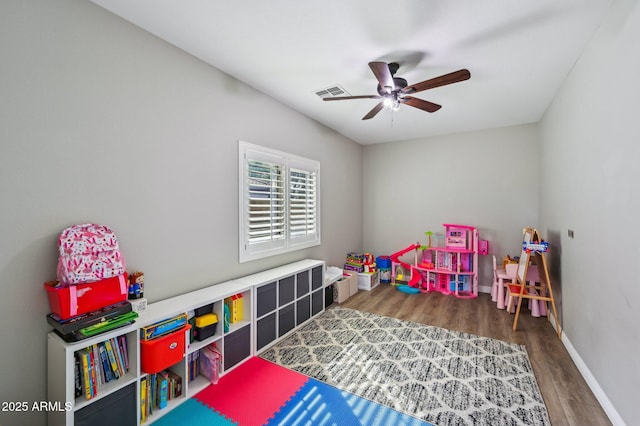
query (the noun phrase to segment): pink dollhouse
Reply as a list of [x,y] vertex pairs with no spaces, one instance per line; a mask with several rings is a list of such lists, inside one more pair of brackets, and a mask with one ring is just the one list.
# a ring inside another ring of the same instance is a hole
[[[416,250],[415,263],[411,265],[401,262],[403,266],[410,267],[411,278],[407,285],[419,289],[423,292],[437,291],[445,294],[449,294],[461,298],[473,298],[478,296],[478,251],[479,245],[478,230],[472,226],[452,224],[444,224],[445,231],[444,240],[444,246],[426,246],[413,245],[397,254],[405,253],[411,250]],[[421,259],[418,255],[418,250],[422,250]],[[398,255],[391,258],[397,260]],[[392,268],[392,273],[396,272]]]

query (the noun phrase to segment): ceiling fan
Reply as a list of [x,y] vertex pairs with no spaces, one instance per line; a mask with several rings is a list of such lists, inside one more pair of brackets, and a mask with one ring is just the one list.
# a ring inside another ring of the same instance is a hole
[[399,63],[370,62],[369,66],[378,81],[377,89],[378,95],[343,96],[337,97],[327,97],[322,99],[325,101],[330,101],[360,99],[383,99],[374,108],[361,119],[367,120],[372,118],[385,107],[397,111],[402,103],[431,113],[441,108],[440,105],[409,95],[426,90],[466,80],[471,76],[469,70],[463,69],[414,84],[409,85],[405,79],[394,76],[399,67]]

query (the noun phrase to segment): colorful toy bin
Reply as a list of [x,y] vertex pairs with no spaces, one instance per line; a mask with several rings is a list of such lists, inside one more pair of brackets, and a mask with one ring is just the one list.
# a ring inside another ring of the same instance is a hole
[[391,260],[389,256],[378,256],[376,259],[376,264],[379,270],[380,274],[380,283],[391,283],[391,270],[392,264]]

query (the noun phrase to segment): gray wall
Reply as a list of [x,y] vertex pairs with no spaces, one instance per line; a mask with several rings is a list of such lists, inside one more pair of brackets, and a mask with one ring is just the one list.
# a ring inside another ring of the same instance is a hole
[[[49,310],[41,283],[55,277],[56,236],[67,225],[89,221],[111,224],[118,235],[130,268],[146,272],[147,294],[150,302],[305,257],[324,258],[329,264],[340,265],[347,251],[366,249],[377,254],[393,252],[424,238],[424,230],[440,230],[443,222],[459,222],[477,226],[497,254],[517,252],[522,226],[536,225],[552,242],[551,267],[561,295],[565,342],[608,411],[634,425],[640,422],[635,402],[640,373],[640,338],[637,330],[639,289],[635,275],[625,268],[639,259],[634,218],[639,206],[640,125],[636,117],[640,104],[640,64],[635,41],[640,39],[640,13],[634,1],[621,0],[570,76],[540,126],[526,125],[363,148],[86,1],[7,0],[0,3],[0,215],[0,320],[0,401],[36,401],[46,399],[46,314]],[[240,265],[237,261],[237,142],[238,138],[322,161],[322,247]],[[44,414],[12,415],[0,412],[1,424],[45,424]],[[491,281],[488,256],[481,264],[481,285]],[[566,239],[567,228],[576,231],[574,240]]]
[[[67,226],[91,221],[110,225],[118,236],[129,270],[145,271],[146,295],[150,302],[307,257],[323,259],[330,264],[341,264],[347,251],[362,249],[362,200],[353,196],[362,186],[362,147],[90,3],[79,1],[13,0],[0,2],[0,195],[0,285],[3,293],[0,299],[0,401],[38,401],[46,399],[46,315],[49,310],[42,283],[55,278],[57,234]],[[321,161],[322,246],[245,264],[238,264],[237,139],[315,159]],[[12,415],[0,411],[0,424],[45,424],[45,414]]]
[[[551,268],[561,288],[565,340],[581,359],[582,364],[593,375],[587,378],[601,388],[598,393],[606,409],[615,409],[627,425],[640,425],[640,411],[638,407],[638,384],[640,380],[640,335],[638,328],[640,317],[640,284],[633,268],[640,258],[640,246],[638,242],[638,212],[640,208],[640,122],[637,117],[640,110],[640,56],[637,43],[640,38],[640,7],[636,1],[616,1],[611,13],[570,74],[541,123],[541,200],[540,215],[543,233],[550,236],[553,247]],[[575,230],[574,239],[568,239],[568,229]]]
[[394,253],[418,241],[424,245],[427,241],[424,231],[444,232],[443,223],[458,223],[477,227],[481,238],[490,240],[490,256],[479,256],[479,286],[490,288],[493,278],[491,254],[495,254],[500,261],[504,254],[516,255],[520,253],[523,226],[538,226],[538,180],[537,175],[539,152],[535,125],[523,125],[402,142],[366,146],[364,150],[364,188],[363,193],[364,219],[364,247],[377,255]]

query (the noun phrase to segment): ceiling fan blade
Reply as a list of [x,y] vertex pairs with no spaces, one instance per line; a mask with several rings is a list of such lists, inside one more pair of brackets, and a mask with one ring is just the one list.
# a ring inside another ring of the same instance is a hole
[[426,90],[450,84],[466,80],[471,77],[469,70],[465,69],[463,69],[447,74],[431,79],[405,87],[401,92],[407,94],[415,93]]
[[406,96],[398,100],[402,103],[422,110],[432,113],[440,109],[441,105],[436,104],[419,98],[415,98],[410,96]]
[[361,119],[363,120],[367,120],[372,118],[380,112],[384,107],[384,106],[383,102],[380,102],[367,114]]
[[369,66],[378,81],[380,86],[383,90],[385,92],[389,93],[395,89],[395,84],[388,64],[384,62],[370,62]]
[[331,97],[326,97],[322,99],[325,101],[348,100],[357,99],[380,99],[381,97],[377,95],[359,95],[357,96],[351,96]]

